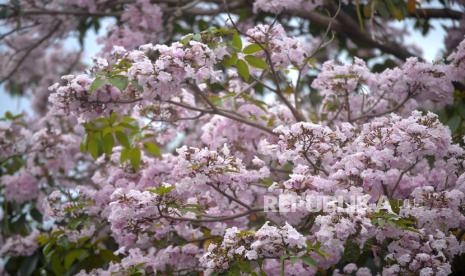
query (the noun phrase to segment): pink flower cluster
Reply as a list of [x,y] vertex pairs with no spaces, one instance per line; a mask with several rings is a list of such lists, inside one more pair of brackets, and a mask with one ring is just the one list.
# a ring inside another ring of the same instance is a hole
[[283,27],[280,25],[273,26],[260,24],[250,29],[247,32],[249,42],[254,43],[259,43],[263,45],[267,45],[271,60],[274,66],[281,68],[285,68],[292,65],[298,68],[304,67],[306,65],[311,54],[312,44],[287,35]]
[[364,120],[393,112],[401,114],[407,114],[418,108],[437,109],[452,103],[454,87],[452,82],[462,78],[457,74],[460,64],[457,52],[449,58],[455,61],[450,64],[432,64],[421,62],[414,58],[410,58],[400,67],[386,70],[380,73],[371,73],[362,59],[355,59],[353,64],[347,65],[341,65],[331,61],[324,63],[321,72],[313,82],[312,87],[319,90],[325,97],[321,106],[321,113],[331,121],[353,121]]
[[11,237],[4,241],[0,250],[0,257],[15,256],[28,256],[32,255],[39,246],[37,238],[41,233],[37,230],[36,230],[25,236],[16,235]]
[[270,225],[267,221],[260,229],[255,232],[240,231],[237,227],[226,229],[221,245],[214,244],[210,244],[207,251],[200,260],[202,266],[206,269],[206,273],[210,274],[215,271],[224,271],[228,269],[231,262],[238,258],[244,258],[250,261],[254,261],[263,258],[276,258],[290,251],[296,251],[295,254],[298,254],[302,249],[306,247],[306,241],[304,237],[290,225],[286,223],[283,227],[279,228]]
[[0,185],[3,187],[5,196],[8,200],[17,202],[18,203],[23,203],[34,199],[38,196],[39,188],[38,181],[35,177],[25,170],[21,170],[21,171],[14,175],[6,175],[0,178]]
[[158,5],[150,3],[150,0],[139,0],[127,5],[121,17],[123,24],[117,25],[111,25],[108,27],[109,37],[100,37],[98,41],[103,45],[101,52],[103,54],[111,52],[114,46],[119,46],[128,49],[134,49],[144,44],[157,42],[161,34],[162,28],[162,13],[161,9]]

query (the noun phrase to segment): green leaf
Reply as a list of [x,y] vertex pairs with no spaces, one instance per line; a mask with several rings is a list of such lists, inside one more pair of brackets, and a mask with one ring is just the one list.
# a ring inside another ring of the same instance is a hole
[[123,122],[122,121],[119,125],[127,129],[133,130],[137,130],[140,128],[136,125],[133,125],[129,123]]
[[96,137],[91,137],[88,139],[87,148],[88,151],[94,159],[97,159],[99,156],[99,152],[98,141],[94,138]]
[[246,54],[253,54],[259,52],[263,50],[261,46],[255,43],[253,44],[251,44],[247,46],[243,49],[243,53]]
[[101,117],[96,119],[93,122],[96,126],[101,127],[108,125],[109,119],[108,119],[104,117]]
[[142,92],[144,91],[143,85],[142,87],[136,80],[132,80],[131,83],[131,84],[137,91]]
[[267,123],[267,127],[273,127],[275,123],[276,119],[276,117],[274,116],[270,118]]
[[[120,72],[126,72],[132,65],[131,61],[130,61],[126,58],[122,58],[115,66],[114,64],[114,68],[119,69]],[[117,69],[116,71],[118,71]]]
[[193,34],[189,34],[185,36],[180,40],[180,43],[184,45],[184,46],[188,45],[188,43],[192,40],[194,35]]
[[43,217],[42,213],[35,208],[33,208],[30,212],[31,217],[35,220],[39,222],[42,222]]
[[177,207],[178,210],[182,212],[180,213],[186,214],[184,213],[191,212],[196,214],[200,214],[202,213],[200,209],[202,208],[198,205],[196,205],[190,204],[193,206],[187,205],[185,206],[187,207]]
[[65,271],[65,270],[61,263],[61,254],[55,251],[51,258],[51,265],[52,269],[56,276],[57,275],[63,275]]
[[108,155],[110,155],[114,146],[115,142],[114,143],[114,138],[112,134],[113,133],[107,133],[103,138],[103,146],[104,152]]
[[107,84],[107,80],[100,77],[97,77],[92,83],[89,91],[92,93],[96,91],[96,90],[100,88],[104,85]]
[[261,109],[266,112],[268,111],[267,108],[267,104],[264,102],[254,98],[246,94],[241,94],[241,97],[247,101],[252,103]]
[[193,40],[198,41],[200,41],[198,42],[202,41],[202,38],[200,33],[198,33],[193,36]]
[[116,131],[115,133],[117,140],[119,143],[121,145],[126,148],[130,148],[130,144],[129,140],[127,136],[124,132],[120,131]]
[[237,260],[237,263],[239,268],[241,272],[245,272],[249,274],[253,273],[252,272],[252,270],[250,262],[242,260],[238,259],[240,260]]
[[360,257],[361,251],[359,245],[353,240],[355,239],[347,239],[347,240],[344,246],[343,258],[341,258],[347,262],[357,262],[357,261]]
[[161,186],[157,188],[152,188],[148,189],[149,192],[154,193],[158,195],[163,195],[167,194],[172,191],[175,187],[176,186]]
[[306,264],[309,266],[312,266],[317,267],[317,264],[315,260],[309,256],[307,255],[303,255],[302,257],[301,255],[301,260]]
[[232,44],[236,50],[240,51],[241,49],[242,51],[242,41],[238,33],[236,31],[233,35],[232,40]]
[[50,243],[46,244],[42,250],[43,253],[46,258],[49,258],[51,254],[52,252],[53,254],[53,250],[52,250],[54,246],[54,243],[52,242],[48,242]]
[[108,80],[108,82],[120,90],[121,92],[125,90],[127,87],[129,83],[127,77],[121,76],[114,76]]
[[105,127],[104,127],[101,133],[102,133],[102,136],[107,136],[105,135],[109,134],[113,133],[113,127],[107,126]]
[[237,276],[241,275],[241,271],[237,262],[235,262],[229,267],[226,275],[231,276]]
[[209,96],[208,97],[209,101],[215,105],[218,106],[222,105],[222,98],[220,96],[216,95],[211,95]]
[[294,264],[301,259],[300,258],[299,256],[290,256],[290,260],[292,263],[293,264]]
[[8,120],[15,121],[13,120],[19,119],[25,115],[23,114],[14,115],[9,111],[7,111],[6,113],[5,111],[4,118],[1,118],[0,120],[6,120],[4,119]]
[[405,17],[404,16],[401,10],[398,9],[394,3],[390,0],[387,0],[383,2],[388,6],[388,8],[391,13],[393,17],[400,21],[401,20]]
[[236,65],[238,58],[237,53],[233,53],[233,54],[230,55],[232,56],[229,56],[225,58],[224,58],[223,62],[223,66],[226,67],[230,67]]
[[282,255],[280,257],[280,276],[284,276],[285,274],[285,261],[287,257],[288,256]]
[[123,122],[130,123],[136,122],[137,120],[133,118],[128,116],[124,116],[123,118]]
[[380,14],[383,18],[388,19],[390,16],[390,14],[384,2],[378,2],[377,0],[376,5],[376,9]]
[[369,18],[371,18],[373,10],[372,12],[372,6],[370,5],[364,5],[363,8],[363,13],[364,17]]
[[244,60],[240,59],[239,59],[236,64],[237,69],[240,76],[246,81],[248,81],[250,77],[250,74],[249,69],[247,64]]
[[120,258],[118,256],[114,255],[113,251],[108,249],[106,250],[100,250],[100,252],[99,256],[106,262],[114,261],[118,262]]
[[9,14],[9,9],[6,5],[1,7],[0,8],[0,19],[2,19],[2,20],[7,18]]
[[134,148],[130,150],[129,155],[129,159],[133,168],[137,170],[137,168],[138,170],[140,165],[141,159],[141,154],[140,149],[136,148]]
[[130,159],[130,149],[128,148],[124,148],[121,150],[120,157],[120,163],[123,163]]
[[270,178],[265,178],[260,181],[260,182],[268,187],[272,185],[273,184],[273,180]]
[[87,151],[86,145],[86,141],[84,139],[84,141],[80,143],[80,150],[82,153],[86,153]]
[[266,69],[268,66],[266,62],[262,59],[252,55],[248,55],[246,56],[245,57],[246,61],[252,66],[256,68],[262,69]]
[[452,132],[454,132],[458,129],[460,125],[462,120],[460,116],[458,115],[454,115],[448,122],[448,124]]
[[364,23],[362,18],[359,0],[356,0],[355,3],[356,5],[355,6],[357,17],[359,24],[360,30],[363,31],[364,31]]
[[24,260],[21,263],[21,265],[19,273],[20,276],[28,276],[32,275],[36,268],[39,260],[39,253],[38,255],[37,253],[33,255],[28,257]]
[[67,271],[76,260],[82,260],[90,255],[89,254],[86,249],[76,249],[71,251],[65,256],[64,261],[64,266]]
[[151,142],[145,142],[144,145],[144,149],[150,154],[156,157],[161,157],[161,152],[158,146],[155,144]]

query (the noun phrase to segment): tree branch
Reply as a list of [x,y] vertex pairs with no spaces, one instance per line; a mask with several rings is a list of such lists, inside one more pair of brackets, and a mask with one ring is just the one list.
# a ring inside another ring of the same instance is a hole
[[366,33],[361,31],[356,23],[354,24],[353,20],[344,13],[340,12],[336,20],[332,21],[332,18],[323,15],[316,12],[309,12],[301,10],[295,10],[291,14],[310,21],[321,27],[326,27],[330,25],[332,30],[341,35],[352,40],[358,44],[363,44],[368,47],[372,47],[393,55],[399,59],[404,60],[415,55],[404,49],[404,47],[390,43],[375,41]]
[[200,219],[181,217],[177,217],[165,215],[161,213],[160,212],[160,217],[163,218],[172,220],[185,221],[202,223],[207,222],[214,222],[231,220],[242,217],[250,215],[254,213],[260,212],[264,212],[262,208],[256,208],[248,210],[242,213],[237,214],[228,216],[216,217],[217,218]]
[[415,17],[425,19],[439,19],[437,18],[443,19],[460,20],[464,18],[464,13],[454,10],[446,8],[424,8],[422,9],[416,9],[416,13],[409,13],[410,18],[411,17]]

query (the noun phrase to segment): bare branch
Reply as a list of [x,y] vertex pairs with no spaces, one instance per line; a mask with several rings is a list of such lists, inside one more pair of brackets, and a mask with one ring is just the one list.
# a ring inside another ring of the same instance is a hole
[[464,13],[462,12],[446,8],[424,8],[422,9],[416,9],[415,13],[409,13],[409,16],[414,17],[425,19],[436,19],[440,18],[441,19],[462,20],[464,17]]
[[292,15],[294,15],[309,20],[310,22],[323,27],[330,25],[332,30],[343,36],[353,40],[356,44],[360,43],[370,47],[377,48],[386,53],[391,54],[400,59],[404,60],[415,55],[414,55],[401,46],[392,44],[392,43],[381,42],[374,40],[366,33],[361,31],[356,23],[349,17],[341,12],[338,17],[339,20],[333,21],[328,17],[316,12],[309,12],[300,10],[292,11]]
[[198,219],[182,217],[177,217],[165,215],[160,213],[160,218],[170,219],[171,220],[186,221],[202,223],[207,222],[215,222],[232,220],[238,218],[239,218],[253,214],[259,212],[263,212],[263,208],[254,208],[249,210],[242,213],[234,214],[236,215],[218,217],[214,218],[202,219]]
[[43,37],[40,39],[35,43],[27,48],[26,52],[19,60],[16,64],[14,68],[5,76],[0,80],[0,83],[2,83],[9,79],[14,74],[15,74],[32,51],[38,47],[50,38],[59,28],[61,24],[60,20],[52,29],[52,30]]

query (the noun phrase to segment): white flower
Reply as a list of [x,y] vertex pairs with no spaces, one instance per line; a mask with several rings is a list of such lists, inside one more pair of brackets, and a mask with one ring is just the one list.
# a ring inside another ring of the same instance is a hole
[[250,260],[256,260],[258,257],[258,255],[256,251],[255,250],[252,250],[248,251],[245,255],[246,258]]

